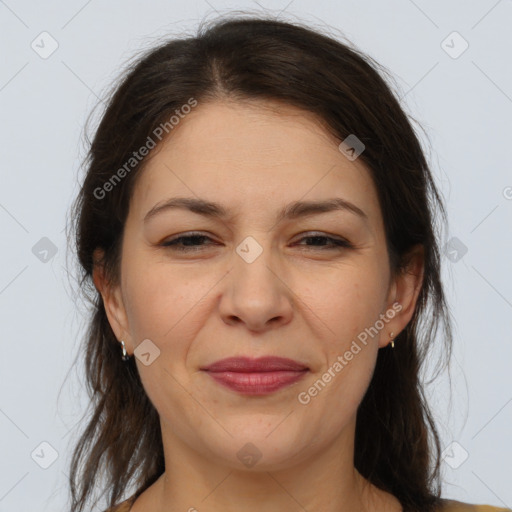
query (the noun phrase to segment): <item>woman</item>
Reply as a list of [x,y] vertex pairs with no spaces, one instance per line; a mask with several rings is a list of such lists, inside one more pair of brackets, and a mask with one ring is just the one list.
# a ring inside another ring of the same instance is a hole
[[[127,74],[109,102],[90,148],[87,174],[75,207],[76,242],[84,283],[94,283],[94,309],[86,341],[86,371],[93,393],[94,413],[74,453],[71,470],[72,512],[83,511],[100,470],[106,471],[110,510],[125,512],[306,510],[327,512],[499,510],[443,500],[440,496],[440,442],[417,375],[439,328],[449,354],[451,326],[440,276],[440,254],[434,226],[435,214],[445,210],[409,120],[372,60],[353,48],[297,24],[250,18],[220,21],[191,38],[170,41],[144,55]],[[131,481],[137,492],[115,508]]]

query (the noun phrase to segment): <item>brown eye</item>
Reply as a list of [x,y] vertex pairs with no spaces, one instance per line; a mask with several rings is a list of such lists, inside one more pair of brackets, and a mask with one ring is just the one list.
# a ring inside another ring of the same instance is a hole
[[328,249],[335,249],[341,247],[349,248],[353,248],[353,245],[348,241],[344,239],[339,239],[324,235],[316,235],[316,234],[301,238],[300,241],[308,240],[313,241],[313,244],[306,244],[306,247],[319,248],[323,250]]
[[204,245],[202,242],[206,240],[212,240],[211,238],[203,234],[197,233],[198,234],[182,235],[177,237],[166,241],[161,244],[161,246],[171,248],[172,250],[185,251],[199,251]]

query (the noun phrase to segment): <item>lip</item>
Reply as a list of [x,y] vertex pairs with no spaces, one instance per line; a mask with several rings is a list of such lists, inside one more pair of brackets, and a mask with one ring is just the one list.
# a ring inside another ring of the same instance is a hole
[[306,365],[291,359],[273,356],[266,356],[255,359],[246,357],[232,357],[220,360],[208,366],[200,369],[212,372],[232,372],[251,373],[255,372],[259,373],[266,372],[291,371],[301,371],[309,369]]
[[300,362],[285,358],[267,356],[256,359],[244,357],[234,357],[221,360],[201,369],[206,372],[218,383],[236,392],[249,395],[263,395],[271,393],[296,382],[304,377],[310,369]]

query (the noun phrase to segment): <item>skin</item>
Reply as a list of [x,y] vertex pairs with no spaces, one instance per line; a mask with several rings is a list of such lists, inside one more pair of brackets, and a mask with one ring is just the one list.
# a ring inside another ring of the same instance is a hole
[[[349,161],[313,115],[272,102],[226,101],[199,104],[155,151],[135,186],[123,237],[120,284],[110,286],[97,262],[93,281],[102,295],[111,327],[131,355],[141,341],[149,338],[161,353],[148,367],[135,359],[145,389],[160,416],[167,471],[136,500],[131,512],[201,511],[212,512],[279,510],[285,512],[301,510],[333,512],[375,511],[401,511],[397,498],[373,487],[353,467],[355,421],[357,409],[369,384],[379,350],[400,333],[412,318],[423,276],[423,254],[420,246],[414,248],[408,273],[391,274],[377,193],[369,172],[360,159]],[[220,385],[199,368],[229,356],[247,355],[254,357],[271,354],[304,362],[310,370],[301,381],[265,396],[243,396]],[[347,351],[360,332],[374,324],[396,301],[403,307],[306,406],[298,402],[298,393],[306,391]],[[340,196],[361,208],[367,214],[367,221],[347,211],[334,211],[276,223],[277,211],[295,200],[322,200]],[[208,218],[184,209],[169,209],[144,222],[144,215],[159,202],[175,196],[198,197],[223,204],[232,214],[224,220]],[[177,235],[189,235],[193,230],[211,238],[193,242],[198,251],[186,253],[160,245]],[[264,251],[250,264],[235,249],[248,235],[254,238]],[[263,455],[253,467],[246,467],[236,455],[250,441]],[[355,248],[325,248],[326,243],[303,238],[311,235],[347,238]]]

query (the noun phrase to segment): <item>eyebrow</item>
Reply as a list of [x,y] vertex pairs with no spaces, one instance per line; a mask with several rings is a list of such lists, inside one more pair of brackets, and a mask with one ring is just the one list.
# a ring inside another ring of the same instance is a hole
[[[347,211],[361,218],[368,223],[368,217],[366,213],[357,206],[350,202],[342,198],[330,198],[330,199],[319,201],[296,201],[289,204],[282,208],[277,215],[276,222],[278,223],[284,220],[291,220],[311,215],[335,211]],[[229,211],[224,207],[218,203],[197,198],[175,197],[166,200],[157,204],[148,211],[144,218],[144,224],[159,213],[173,209],[185,209],[202,216],[224,220],[229,216]]]

